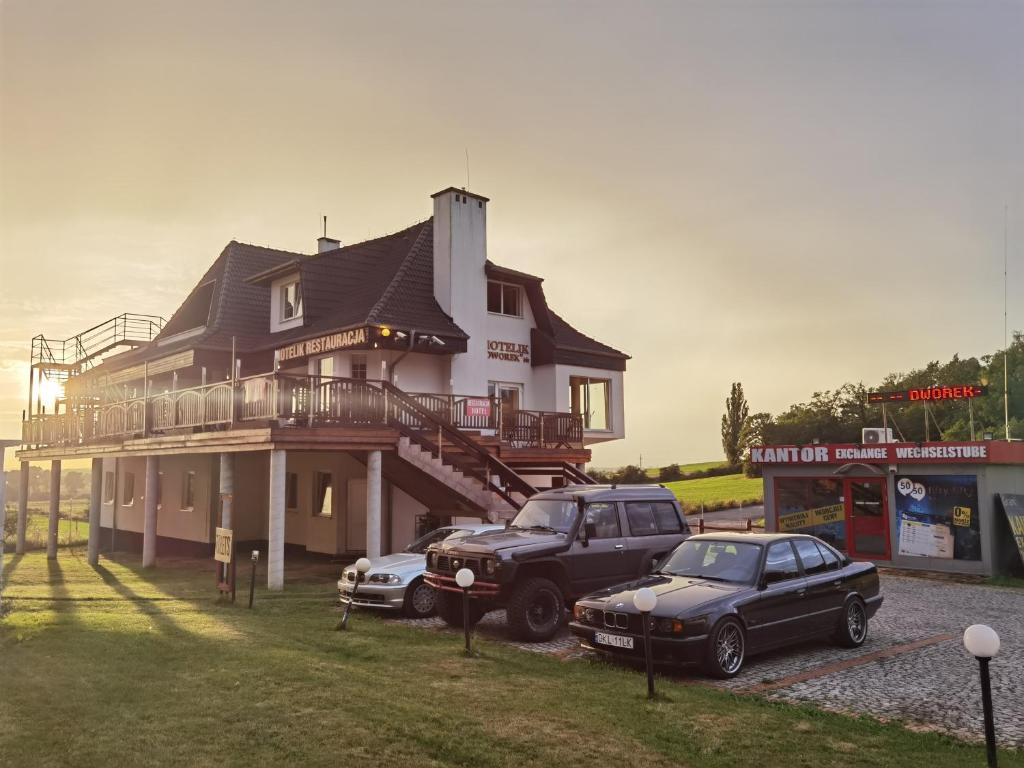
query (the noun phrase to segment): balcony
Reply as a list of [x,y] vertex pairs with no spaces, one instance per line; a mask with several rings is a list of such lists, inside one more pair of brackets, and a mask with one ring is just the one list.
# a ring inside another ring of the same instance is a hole
[[97,398],[70,398],[65,413],[33,415],[23,422],[22,441],[25,448],[76,447],[157,436],[266,426],[337,427],[395,427],[405,430],[430,431],[439,425],[494,435],[506,446],[528,448],[583,448],[583,420],[575,414],[523,410],[503,412],[500,400],[494,397],[402,392],[380,381],[276,374],[264,374],[230,381],[107,402]]

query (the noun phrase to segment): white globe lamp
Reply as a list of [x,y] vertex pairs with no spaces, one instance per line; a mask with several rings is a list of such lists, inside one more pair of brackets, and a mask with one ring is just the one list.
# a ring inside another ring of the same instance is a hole
[[359,573],[364,574],[371,568],[371,563],[369,559],[362,557],[357,560],[355,564],[355,568]]
[[455,578],[457,585],[463,589],[467,589],[471,587],[475,580],[474,572],[467,568],[463,568],[456,572]]
[[978,658],[991,658],[997,655],[1000,648],[1000,638],[993,628],[983,624],[973,624],[966,629],[963,636],[963,642],[965,647],[970,654]]
[[644,587],[636,591],[633,596],[633,602],[636,609],[643,613],[650,613],[656,607],[657,601],[657,595],[652,589]]

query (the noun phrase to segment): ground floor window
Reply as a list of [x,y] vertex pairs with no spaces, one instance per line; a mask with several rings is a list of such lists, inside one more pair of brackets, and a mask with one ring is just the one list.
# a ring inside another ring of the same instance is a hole
[[900,555],[965,560],[982,560],[977,481],[976,475],[901,475],[896,477],[895,492],[898,551]]
[[330,472],[314,472],[313,516],[333,518],[333,477]]
[[353,354],[351,357],[351,378],[363,380],[367,379],[367,356],[362,354]]
[[182,495],[181,502],[181,508],[188,510],[193,509],[195,505],[195,490],[196,472],[192,471],[186,471],[183,475]]
[[115,499],[115,490],[114,486],[115,482],[115,477],[114,472],[108,472],[110,471],[104,473],[104,503],[113,503]]
[[816,536],[842,550],[847,550],[847,532],[842,479],[830,478],[778,478],[775,482],[775,504],[777,515],[777,531],[782,532],[799,532]]
[[134,502],[134,473],[126,472],[123,479],[122,506],[131,506]]
[[286,509],[289,511],[294,511],[298,509],[298,477],[297,473],[286,473]]
[[610,406],[610,396],[611,382],[607,379],[601,379],[578,376],[570,376],[570,405],[572,413],[582,416],[584,429],[593,430],[607,430],[611,429]]

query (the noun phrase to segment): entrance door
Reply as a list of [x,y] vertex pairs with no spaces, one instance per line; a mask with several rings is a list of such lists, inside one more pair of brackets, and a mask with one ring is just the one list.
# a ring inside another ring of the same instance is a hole
[[881,479],[850,479],[845,482],[845,502],[848,525],[847,547],[851,557],[870,559],[891,559],[885,481]]
[[491,382],[489,388],[491,396],[500,398],[502,424],[513,427],[520,426],[515,421],[514,414],[521,409],[523,385],[515,383]]

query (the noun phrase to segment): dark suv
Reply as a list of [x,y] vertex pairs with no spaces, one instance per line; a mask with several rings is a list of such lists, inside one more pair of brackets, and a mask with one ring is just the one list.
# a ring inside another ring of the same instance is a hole
[[443,541],[428,548],[425,581],[438,590],[437,612],[450,626],[463,626],[462,592],[454,578],[457,571],[467,567],[476,575],[471,591],[470,623],[475,623],[487,611],[504,606],[510,628],[519,639],[542,642],[555,634],[566,610],[579,597],[600,588],[630,580],[650,572],[654,564],[691,534],[679,504],[672,492],[659,485],[608,486],[604,485],[577,485],[542,492],[529,499],[506,530],[459,541]]

